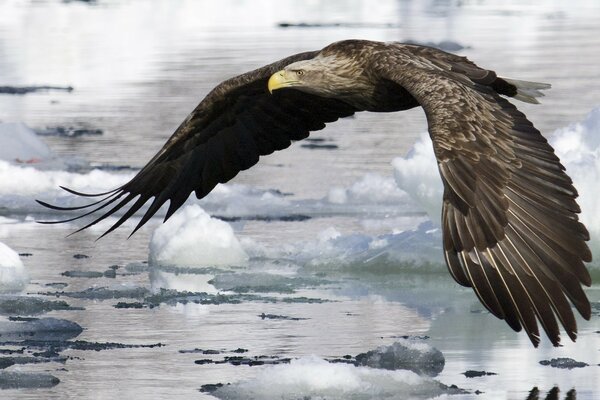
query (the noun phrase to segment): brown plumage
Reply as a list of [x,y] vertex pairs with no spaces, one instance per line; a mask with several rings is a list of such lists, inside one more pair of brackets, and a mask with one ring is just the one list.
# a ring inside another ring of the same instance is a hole
[[288,147],[292,141],[306,138],[311,131],[323,129],[325,124],[360,111],[390,112],[421,106],[425,111],[444,188],[442,222],[445,257],[450,273],[459,284],[472,287],[480,300],[489,311],[518,331],[524,328],[535,347],[539,342],[538,320],[554,345],[560,344],[558,319],[572,340],[576,339],[577,326],[567,297],[584,318],[590,319],[590,304],[580,285],[591,285],[591,278],[583,262],[592,260],[586,242],[590,237],[578,219],[577,193],[550,145],[529,120],[501,95],[533,103],[549,85],[500,78],[492,71],[481,68],[465,58],[431,48],[404,44],[352,40],[334,43],[319,51],[298,54],[223,82],[210,92],[146,166],[130,181],[116,190],[98,195],[70,192],[84,196],[106,196],[96,202],[82,207],[63,208],[39,203],[58,210],[90,210],[66,222],[101,211],[101,215],[81,230],[109,216],[138,198],[105,234],[118,227],[153,197],[152,202],[134,231],[140,228],[168,201],[167,220],[185,201],[192,191],[201,199],[216,186],[258,162],[259,157]]

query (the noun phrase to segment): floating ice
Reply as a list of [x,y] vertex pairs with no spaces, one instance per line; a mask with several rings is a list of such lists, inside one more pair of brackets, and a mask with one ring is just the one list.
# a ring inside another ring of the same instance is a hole
[[[75,197],[65,192],[60,191],[59,185],[65,186],[78,191],[94,193],[112,189],[123,184],[133,176],[130,174],[119,174],[111,173],[95,169],[87,173],[82,174],[56,170],[39,170],[31,166],[19,166],[0,160],[0,196],[14,195],[29,196],[44,193],[48,193],[49,196],[53,194],[57,198],[53,199],[44,199],[49,201],[58,200],[60,193],[64,197],[74,198]],[[65,204],[63,199],[60,204]]]
[[410,339],[401,339],[388,346],[381,346],[376,349],[357,355],[356,360],[357,364],[374,368],[378,368],[392,370],[403,369],[412,371],[420,375],[435,376],[439,374],[443,369],[445,364],[445,359],[442,353],[437,349],[424,342]]
[[210,394],[216,397],[229,400],[253,398],[266,400],[299,399],[305,398],[334,400],[339,399],[407,399],[423,399],[451,393],[461,393],[460,389],[452,388],[432,379],[421,377],[410,371],[388,371],[337,363],[329,363],[325,360],[313,356],[293,360],[288,364],[282,364],[268,367],[263,370],[255,377],[249,380],[222,386]]
[[229,224],[225,222],[211,217],[198,204],[185,207],[175,214],[169,220],[154,231],[150,244],[149,264],[154,266],[167,265],[196,266],[212,266],[235,265],[244,264],[248,258]]
[[396,233],[374,236],[359,234],[341,235],[331,228],[322,232],[316,240],[299,244],[293,257],[297,262],[305,267],[313,267],[322,268],[327,267],[347,270],[356,268],[367,271],[371,268],[389,267],[399,269],[404,267],[438,265],[443,263],[441,244],[441,231],[429,222],[425,222],[413,230]]
[[327,199],[330,203],[337,204],[342,204],[349,203],[353,204],[360,203],[393,203],[397,204],[406,200],[406,193],[400,190],[391,177],[386,177],[375,174],[368,174],[347,188],[339,187],[334,187],[330,189]]
[[29,281],[29,278],[24,266],[18,254],[13,250],[0,241],[0,293],[8,293],[21,291]]
[[392,162],[396,182],[400,188],[411,196],[427,213],[432,222],[439,226],[441,219],[441,202],[443,191],[443,186],[439,174],[431,140],[427,133],[423,133],[409,152],[406,157],[397,157]]

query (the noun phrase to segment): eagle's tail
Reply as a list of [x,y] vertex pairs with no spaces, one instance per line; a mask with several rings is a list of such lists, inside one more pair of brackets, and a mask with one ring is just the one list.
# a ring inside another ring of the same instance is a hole
[[546,90],[551,88],[551,85],[546,83],[534,82],[519,80],[505,78],[501,78],[506,82],[516,87],[517,91],[516,95],[512,96],[513,97],[524,102],[535,104],[539,104],[539,102],[536,98],[545,96],[540,90]]

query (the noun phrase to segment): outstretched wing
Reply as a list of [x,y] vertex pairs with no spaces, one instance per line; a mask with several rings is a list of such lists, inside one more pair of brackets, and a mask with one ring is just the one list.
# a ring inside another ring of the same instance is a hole
[[260,156],[290,147],[291,141],[305,139],[311,131],[323,129],[326,123],[352,115],[357,109],[341,101],[323,98],[294,90],[281,89],[270,95],[267,88],[267,81],[272,74],[292,62],[313,58],[316,52],[308,52],[295,55],[223,82],[211,91],[179,127],[158,153],[151,160],[131,181],[111,192],[89,195],[64,188],[74,194],[88,197],[105,196],[100,200],[81,207],[59,207],[37,200],[40,204],[53,209],[66,211],[84,210],[83,214],[67,220],[48,222],[53,223],[67,222],[102,211],[99,217],[79,230],[86,229],[129,205],[129,207],[120,218],[103,236],[116,229],[152,198],[153,200],[132,234],[147,222],[165,202],[170,201],[165,220],[169,218],[186,200],[193,191],[199,199],[204,197],[219,183],[227,182],[240,171],[249,168],[258,162]]
[[[458,57],[439,52],[438,57],[431,48],[426,58],[407,47],[399,46],[395,52],[391,52],[379,62],[381,74],[401,85],[415,97],[425,111],[441,177],[445,188],[442,217],[445,256],[450,272],[458,283],[472,287],[480,300],[490,312],[507,322],[517,332],[523,327],[534,345],[539,344],[538,320],[554,345],[559,345],[560,338],[556,316],[572,340],[576,339],[576,322],[567,298],[571,301],[584,318],[590,319],[590,304],[580,285],[591,285],[591,279],[583,261],[591,261],[591,254],[585,242],[590,239],[587,230],[578,220],[577,193],[558,158],[546,140],[527,118],[493,88],[496,75]],[[467,67],[461,70],[460,62]]]

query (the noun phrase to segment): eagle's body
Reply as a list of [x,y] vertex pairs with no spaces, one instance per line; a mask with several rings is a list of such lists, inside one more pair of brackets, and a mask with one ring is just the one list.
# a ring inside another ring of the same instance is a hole
[[524,328],[535,346],[539,343],[538,319],[554,346],[560,342],[557,317],[571,339],[575,341],[577,329],[568,298],[585,319],[590,319],[590,305],[580,285],[591,285],[591,278],[583,262],[592,260],[586,242],[590,237],[578,219],[577,193],[550,145],[529,120],[501,95],[533,103],[549,85],[500,78],[492,71],[481,68],[465,58],[428,47],[391,43],[350,40],[332,44],[319,51],[298,54],[223,82],[210,92],[147,165],[129,182],[92,204],[69,209],[84,209],[95,206],[85,216],[110,206],[109,210],[82,229],[86,228],[114,213],[135,199],[132,205],[107,233],[118,227],[153,197],[152,203],[133,232],[144,224],[169,200],[166,220],[185,202],[191,192],[201,199],[220,182],[226,182],[258,161],[259,157],[288,147],[292,141],[306,138],[311,131],[323,129],[326,124],[359,111],[390,112],[422,106],[425,111],[441,177],[445,187],[442,216],[445,258],[452,276],[460,285],[471,286],[488,310],[517,330]]

